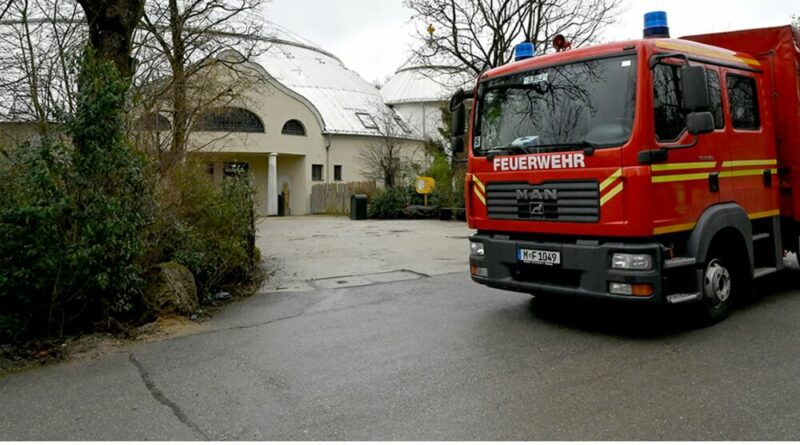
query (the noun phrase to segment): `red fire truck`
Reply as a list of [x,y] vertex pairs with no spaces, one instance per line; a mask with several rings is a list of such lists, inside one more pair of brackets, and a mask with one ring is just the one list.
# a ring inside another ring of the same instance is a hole
[[[559,52],[534,58],[531,43],[517,47],[517,61],[482,74],[473,93],[457,92],[451,102],[455,124],[453,150],[468,150],[466,189],[468,225],[477,232],[471,237],[470,273],[475,282],[495,288],[549,296],[569,296],[670,305],[691,305],[698,316],[711,323],[727,317],[735,300],[752,292],[753,280],[783,270],[785,251],[797,252],[800,233],[800,32],[790,26],[669,39],[665,13],[659,12],[646,15],[645,39],[570,50],[562,36],[554,43]],[[464,102],[472,97],[468,132]]]

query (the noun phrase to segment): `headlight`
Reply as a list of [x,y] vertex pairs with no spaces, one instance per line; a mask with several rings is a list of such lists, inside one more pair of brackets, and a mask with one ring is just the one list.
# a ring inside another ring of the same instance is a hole
[[612,260],[612,269],[631,270],[651,270],[653,267],[653,260],[651,255],[647,254],[614,254]]
[[470,254],[473,256],[484,256],[485,254],[484,244],[480,242],[471,242],[470,245]]

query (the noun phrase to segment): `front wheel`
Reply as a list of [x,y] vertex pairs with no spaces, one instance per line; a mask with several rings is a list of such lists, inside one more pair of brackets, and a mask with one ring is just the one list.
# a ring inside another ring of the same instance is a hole
[[736,269],[730,260],[730,256],[711,255],[711,259],[706,264],[703,276],[702,299],[697,305],[697,314],[703,324],[713,324],[723,320],[730,315],[733,305],[734,293],[744,282],[744,276],[739,276],[741,268]]

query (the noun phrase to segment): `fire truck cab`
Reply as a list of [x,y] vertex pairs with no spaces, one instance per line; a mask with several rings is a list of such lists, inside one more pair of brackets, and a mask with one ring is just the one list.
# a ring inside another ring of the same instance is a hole
[[[784,269],[784,251],[798,251],[800,204],[800,172],[800,33],[790,26],[674,39],[667,38],[666,15],[660,12],[646,16],[646,39],[571,50],[535,57],[529,45],[517,49],[518,61],[481,74],[473,94],[458,92],[451,102],[455,123],[454,151],[468,151],[466,194],[468,225],[477,231],[471,238],[470,268],[473,281],[495,288],[551,296],[571,296],[670,305],[691,304],[700,317],[711,323],[726,318],[734,301],[751,293],[753,280]],[[464,101],[473,98],[468,129],[459,123],[466,122]]]

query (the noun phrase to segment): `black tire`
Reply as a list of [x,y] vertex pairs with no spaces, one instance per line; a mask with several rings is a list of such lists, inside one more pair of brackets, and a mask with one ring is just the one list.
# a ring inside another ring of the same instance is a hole
[[709,252],[708,259],[705,264],[703,272],[703,281],[701,290],[702,300],[696,304],[695,311],[699,322],[703,325],[713,325],[725,319],[730,315],[737,300],[745,296],[750,288],[749,266],[745,255],[737,255],[731,246],[727,249],[715,249]]

